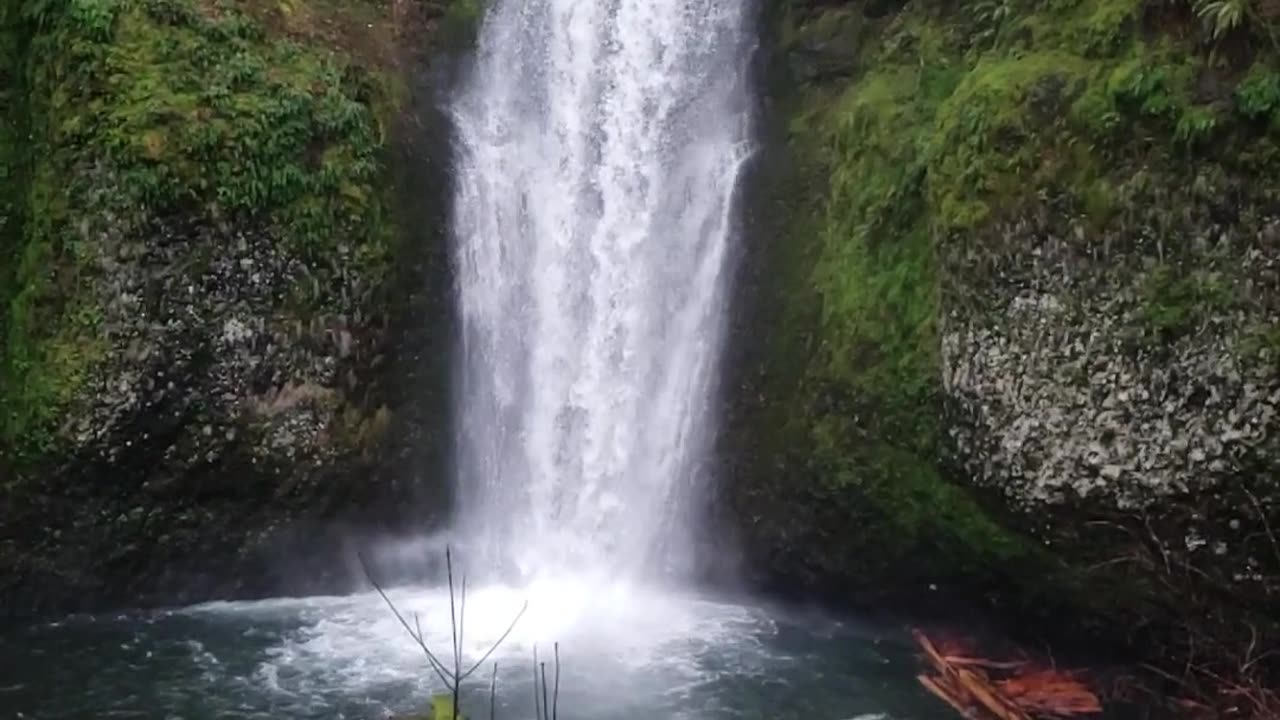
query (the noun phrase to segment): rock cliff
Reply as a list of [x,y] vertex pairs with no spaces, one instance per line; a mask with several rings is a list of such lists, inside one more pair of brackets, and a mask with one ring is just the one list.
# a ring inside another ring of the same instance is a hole
[[1280,169],[1280,55],[1269,40],[1276,17],[1259,3],[1232,25],[1195,3],[1148,0],[986,0],[974,3],[912,2],[775,2],[767,5],[761,78],[770,125],[757,179],[733,350],[725,450],[729,503],[760,582],[857,598],[976,599],[1022,618],[1069,618],[1074,631],[1173,656],[1214,645],[1239,650],[1258,637],[1280,638],[1280,426],[1278,196],[1267,180]]
[[[419,494],[417,523],[430,514],[431,493],[400,461],[414,455],[418,472],[439,466],[447,363],[447,282],[440,192],[445,183],[442,126],[431,114],[434,76],[425,60],[400,41],[405,30],[424,45],[443,24],[461,32],[471,7],[408,4],[175,0],[34,0],[5,3],[3,89],[7,100],[0,245],[0,526],[0,585],[14,610],[154,602],[325,585],[332,544],[317,530],[375,511],[382,526],[406,519],[394,510]],[[287,583],[270,555],[299,547]]]

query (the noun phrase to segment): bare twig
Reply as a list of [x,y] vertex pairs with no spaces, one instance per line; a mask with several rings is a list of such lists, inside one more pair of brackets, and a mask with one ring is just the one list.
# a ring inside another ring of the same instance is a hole
[[521,609],[514,617],[508,627],[499,638],[482,657],[461,676],[460,680],[464,680],[474,673],[492,654],[502,642],[504,642],[513,630],[515,626],[528,609],[528,601],[526,600],[522,605]]
[[[415,639],[419,645],[425,647],[425,637],[421,628],[419,616],[417,612],[413,614],[416,631],[417,631]],[[434,663],[433,667],[436,668],[438,673],[447,674],[447,669],[437,660],[432,656],[428,656]]]
[[496,720],[496,681],[498,670],[498,665],[495,661],[493,668],[490,691],[490,720]]
[[464,645],[465,621],[465,616],[467,592],[467,576],[463,574],[461,584],[461,595],[459,615],[458,639],[459,655]]
[[542,691],[542,696],[544,712],[550,707],[547,697],[547,687],[546,662],[540,663]]
[[543,720],[543,714],[540,709],[540,704],[538,682],[538,674],[537,645],[533,645],[533,655],[534,659],[533,670],[533,692],[535,703],[535,714],[536,720]]
[[458,716],[459,692],[459,679],[461,660],[461,648],[459,640],[459,628],[458,617],[455,607],[455,599],[451,550],[446,546],[446,561],[449,595],[454,666],[453,673],[454,682],[452,686],[453,706],[451,720],[457,720]]
[[1155,674],[1160,676],[1169,681],[1182,686],[1185,682],[1185,678],[1179,678],[1155,665],[1147,663],[1141,663],[1139,666]]
[[1259,500],[1248,488],[1242,488],[1243,491],[1250,500],[1257,511],[1278,563],[1280,563],[1280,542],[1273,531],[1264,508]]
[[552,711],[552,720],[558,720],[558,699],[560,683],[560,663],[558,646],[558,642],[554,644],[555,672]]
[[1257,645],[1257,631],[1255,626],[1251,623],[1245,622],[1246,626],[1249,628],[1250,636],[1250,640],[1245,652],[1244,659],[1241,668],[1241,672],[1248,672],[1249,669],[1256,661],[1253,656]]
[[[427,646],[418,614],[414,612],[412,626],[398,609],[377,581],[362,553],[357,553],[357,557],[367,578],[405,630],[424,652],[432,669],[448,691],[452,699],[452,720],[459,720],[461,684],[479,669],[508,637],[528,609],[527,599],[502,634],[475,663],[464,672],[462,668],[465,636],[465,618],[467,583],[465,575],[461,578],[460,596],[455,593],[451,549],[446,548],[453,658],[453,666],[450,670]],[[497,663],[495,663],[490,686],[490,700],[491,720],[496,712],[496,687]],[[537,683],[538,670],[535,645],[535,704],[538,700]],[[546,715],[547,709],[544,703],[539,719]],[[543,692],[545,702],[545,670]]]
[[1141,514],[1141,519],[1153,545],[1160,554],[1163,560],[1167,574],[1172,575],[1173,572],[1169,556],[1163,544],[1151,525],[1149,516],[1145,510]]
[[443,682],[448,686],[449,682],[446,674],[440,669],[444,667],[426,645],[420,635],[416,634],[374,578],[362,553],[357,553],[357,557],[362,566],[366,576],[400,623],[426,654],[432,668]]

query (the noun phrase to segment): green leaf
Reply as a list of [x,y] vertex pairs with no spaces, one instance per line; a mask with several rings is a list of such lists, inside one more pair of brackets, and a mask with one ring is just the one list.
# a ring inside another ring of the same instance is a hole
[[[451,694],[447,693],[440,693],[432,696],[432,705],[431,709],[433,720],[455,720],[453,698]],[[465,720],[464,716],[459,712],[456,716],[456,720]]]

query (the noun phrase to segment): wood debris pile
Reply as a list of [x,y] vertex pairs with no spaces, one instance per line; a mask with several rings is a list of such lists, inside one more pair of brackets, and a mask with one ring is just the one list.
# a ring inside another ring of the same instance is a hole
[[917,630],[915,638],[934,674],[919,676],[919,680],[925,688],[970,720],[1021,720],[1071,718],[1099,713],[1103,710],[1097,696],[1071,674],[1057,670],[1036,668],[1028,661],[998,662],[940,651],[930,639]]

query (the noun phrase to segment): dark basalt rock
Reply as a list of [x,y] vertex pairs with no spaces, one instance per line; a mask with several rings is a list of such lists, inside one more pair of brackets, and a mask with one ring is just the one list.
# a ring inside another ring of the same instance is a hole
[[[1247,77],[1223,71],[1197,40],[1169,35],[1120,4],[1096,15],[1009,5],[994,15],[963,3],[897,3],[880,18],[861,3],[795,2],[766,16],[766,70],[760,73],[768,135],[746,209],[748,234],[731,334],[720,514],[736,532],[753,582],[785,592],[819,593],[836,602],[984,606],[1034,633],[1107,645],[1162,660],[1200,651],[1220,661],[1280,632],[1280,557],[1275,545],[1280,519],[1280,304],[1277,206],[1259,177],[1275,172],[1275,141],[1259,122],[1259,111],[1274,121],[1280,104],[1240,96],[1275,83],[1272,50],[1259,50]],[[837,27],[851,28],[849,74],[816,72],[810,58]]]
[[[372,82],[315,92],[352,92],[370,118],[377,108],[386,127],[381,176],[388,203],[364,203],[368,215],[357,219],[382,233],[337,226],[307,244],[270,219],[274,208],[226,217],[199,207],[134,208],[128,218],[103,210],[126,183],[105,160],[74,166],[93,181],[74,228],[75,281],[46,292],[45,303],[94,309],[76,351],[76,376],[65,380],[57,418],[38,442],[20,436],[0,445],[0,604],[7,614],[179,603],[216,598],[346,590],[359,580],[353,552],[376,537],[424,531],[443,518],[449,499],[440,475],[445,451],[450,322],[445,224],[447,125],[436,109],[443,82],[435,55],[417,53],[442,19],[419,9],[399,17],[413,36],[414,53],[368,60],[365,72],[412,75],[400,105],[375,91]],[[387,271],[363,258],[371,236],[395,257]],[[51,259],[54,271],[70,276],[67,257]],[[310,43],[329,43],[337,22]],[[78,188],[85,177],[65,180]]]

